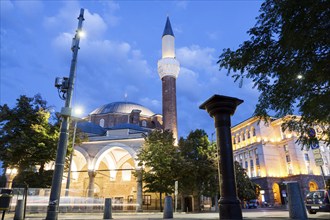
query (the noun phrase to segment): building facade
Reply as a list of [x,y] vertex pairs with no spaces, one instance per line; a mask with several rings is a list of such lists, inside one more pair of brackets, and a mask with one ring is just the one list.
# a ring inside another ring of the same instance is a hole
[[[267,202],[268,204],[279,205],[286,204],[286,183],[292,181],[298,181],[300,185],[302,193],[305,195],[310,191],[324,188],[324,181],[320,166],[316,166],[314,155],[312,150],[307,150],[297,143],[298,135],[294,132],[287,131],[282,131],[281,125],[283,124],[284,118],[277,119],[273,118],[268,123],[255,117],[252,117],[232,127],[232,139],[234,160],[238,162],[247,172],[252,181],[260,185],[261,189],[260,202]],[[322,167],[325,179],[330,178],[330,172],[329,159],[330,151],[320,140],[320,150],[324,163]]]

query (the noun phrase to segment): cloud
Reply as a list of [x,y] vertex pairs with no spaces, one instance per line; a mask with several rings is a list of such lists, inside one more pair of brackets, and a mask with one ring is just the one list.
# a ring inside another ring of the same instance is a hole
[[120,8],[119,4],[114,2],[115,1],[106,1],[101,3],[105,4],[104,11],[104,18],[107,23],[110,27],[114,27],[118,25],[121,19],[120,17],[115,15],[116,11],[118,11]]
[[185,66],[189,68],[206,69],[216,63],[216,59],[213,56],[214,51],[215,53],[215,49],[206,47],[207,48],[201,48],[201,47],[197,45],[193,45],[189,47],[182,47],[178,49],[177,48],[176,55],[182,66]]
[[15,6],[17,6],[18,10],[19,10],[28,16],[38,16],[40,11],[44,10],[43,9],[43,5],[42,1],[35,0],[33,1],[15,1]]

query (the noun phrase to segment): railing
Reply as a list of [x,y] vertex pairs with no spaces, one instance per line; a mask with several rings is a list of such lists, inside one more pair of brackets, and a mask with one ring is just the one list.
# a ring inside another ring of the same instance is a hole
[[[70,190],[69,196],[65,196],[64,190],[61,194],[59,206],[59,211],[62,213],[73,213],[77,212],[84,213],[84,212],[89,213],[93,212],[98,213],[102,213],[104,208],[104,204],[105,198],[95,198],[80,196],[84,195],[83,191],[77,190]],[[27,190],[26,205],[26,213],[43,213],[47,212],[47,208],[48,206],[50,189],[34,188],[30,188]],[[125,199],[122,197],[112,197],[112,208],[113,212],[135,212],[137,208],[137,203],[136,199],[128,198],[130,199]],[[24,199],[24,188],[13,188],[13,196],[11,202],[9,211],[14,211],[16,206],[17,200],[21,200]],[[145,211],[160,211],[160,203],[159,199],[150,199],[143,202],[142,209]],[[178,200],[178,205],[177,210],[181,210],[181,202],[182,201]],[[164,207],[164,199],[162,204]],[[174,200],[173,205],[174,207]]]

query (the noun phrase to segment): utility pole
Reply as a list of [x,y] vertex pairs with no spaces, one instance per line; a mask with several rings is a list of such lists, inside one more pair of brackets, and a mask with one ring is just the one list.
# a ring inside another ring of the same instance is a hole
[[62,180],[63,176],[65,159],[67,148],[69,125],[69,121],[71,117],[71,102],[73,93],[76,70],[77,56],[78,54],[80,37],[82,29],[82,23],[84,19],[84,10],[83,7],[80,11],[78,26],[75,36],[72,41],[72,45],[71,49],[73,53],[71,62],[70,73],[69,78],[63,77],[64,79],[56,78],[55,85],[59,90],[59,92],[63,93],[62,97],[65,101],[65,106],[61,110],[62,123],[61,124],[60,133],[55,164],[55,168],[53,176],[50,196],[47,213],[46,220],[57,220],[58,218],[59,206]]

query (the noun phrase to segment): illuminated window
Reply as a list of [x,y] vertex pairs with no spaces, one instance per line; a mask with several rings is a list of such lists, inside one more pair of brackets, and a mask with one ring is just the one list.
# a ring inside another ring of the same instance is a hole
[[103,118],[101,120],[100,118],[99,125],[102,127],[104,127],[104,122],[105,122]]
[[284,145],[283,147],[285,152],[289,151],[288,150],[288,145]]
[[143,205],[151,205],[151,195],[143,195]]
[[258,177],[262,175],[261,174],[260,166],[257,166],[257,175]]

